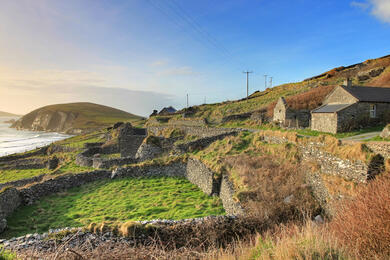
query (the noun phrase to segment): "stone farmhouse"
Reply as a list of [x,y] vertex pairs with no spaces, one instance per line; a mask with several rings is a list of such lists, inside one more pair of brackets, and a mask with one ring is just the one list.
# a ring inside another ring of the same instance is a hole
[[273,121],[278,123],[285,127],[309,127],[310,123],[310,111],[308,110],[295,110],[290,107],[284,98],[285,97],[280,97],[274,109],[273,117]]
[[355,129],[387,123],[390,118],[390,88],[385,88],[361,86],[353,86],[351,80],[347,80],[344,85],[336,87],[325,99],[322,106],[321,106],[311,111],[311,129],[317,131],[335,133],[349,131]]

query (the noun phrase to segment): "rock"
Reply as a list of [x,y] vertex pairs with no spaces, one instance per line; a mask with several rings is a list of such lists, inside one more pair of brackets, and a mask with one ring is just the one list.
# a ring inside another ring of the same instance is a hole
[[290,195],[283,200],[284,203],[286,204],[290,204],[294,198],[294,197],[293,193],[292,195]]
[[380,137],[385,138],[389,138],[390,136],[390,125],[386,125],[388,126],[385,126],[380,135]]
[[121,122],[118,122],[114,124],[112,128],[115,129],[116,129],[123,125],[125,123]]
[[317,215],[314,219],[314,222],[317,224],[323,224],[324,222],[323,217],[322,219],[321,215]]
[[1,233],[6,229],[7,225],[7,220],[3,218],[3,219],[0,220],[0,233]]
[[384,71],[385,67],[381,67],[379,68],[375,68],[368,71],[365,71],[359,72],[357,76],[359,81],[364,81],[378,76]]
[[47,169],[52,170],[56,169],[58,167],[59,163],[59,159],[55,156],[50,159],[49,160],[47,163]]
[[143,142],[137,151],[136,156],[135,154],[135,159],[140,160],[138,161],[143,161],[155,158],[160,155],[164,152],[162,148],[155,144],[151,142],[147,143],[148,142]]

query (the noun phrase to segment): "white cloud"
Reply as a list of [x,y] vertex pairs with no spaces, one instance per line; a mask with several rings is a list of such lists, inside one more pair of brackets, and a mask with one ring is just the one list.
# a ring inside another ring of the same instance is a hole
[[390,23],[390,0],[368,0],[364,1],[353,1],[351,2],[351,6],[360,8],[361,9],[365,11],[369,9],[372,15],[373,15],[380,20],[384,22]]
[[382,21],[390,23],[390,1],[388,0],[371,0],[371,2],[373,6],[372,10],[372,14],[374,15]]

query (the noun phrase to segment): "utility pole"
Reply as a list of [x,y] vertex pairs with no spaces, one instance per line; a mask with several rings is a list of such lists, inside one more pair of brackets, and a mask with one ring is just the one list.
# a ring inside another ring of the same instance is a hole
[[242,73],[246,74],[246,80],[247,94],[247,99],[249,95],[249,74],[254,72],[252,71],[245,71]]
[[273,83],[273,77],[270,77],[270,86],[272,89]]
[[204,98],[204,104],[206,104],[206,95]]
[[189,106],[189,96],[187,93],[186,97],[187,109]]
[[265,90],[267,87],[267,76],[269,75],[264,75],[265,79]]

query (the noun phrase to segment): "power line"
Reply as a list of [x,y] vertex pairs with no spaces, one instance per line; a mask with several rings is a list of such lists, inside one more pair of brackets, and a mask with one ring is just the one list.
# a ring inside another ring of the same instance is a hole
[[273,83],[273,77],[270,77],[270,86],[272,89]]
[[[191,36],[204,45],[210,47],[210,46],[217,50],[224,58],[227,58],[228,62],[234,65],[238,65],[231,62],[236,59],[229,50],[214,37],[209,33],[205,30],[202,27],[194,18],[179,5],[179,3],[174,0],[168,1],[159,1],[149,0],[147,1],[155,7],[155,8],[166,16],[179,27],[183,27],[183,23],[187,25],[191,29],[195,32],[198,37],[194,37],[191,33]],[[241,68],[244,65],[239,61],[235,60],[239,64]]]
[[265,90],[267,87],[267,76],[269,75],[264,75],[265,79]]
[[249,95],[249,74],[254,72],[252,71],[245,71],[242,73],[246,74],[246,83],[247,95],[247,99]]

